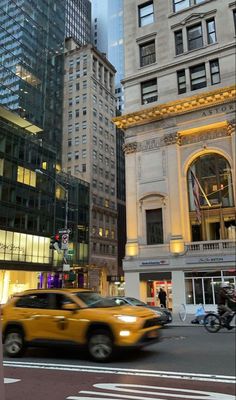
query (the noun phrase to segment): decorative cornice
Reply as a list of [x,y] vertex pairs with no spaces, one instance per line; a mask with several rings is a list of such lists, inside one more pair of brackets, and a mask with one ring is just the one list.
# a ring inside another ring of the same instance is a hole
[[141,125],[171,117],[187,113],[204,109],[221,104],[224,104],[236,99],[236,86],[231,86],[209,92],[205,92],[191,97],[162,104],[151,108],[147,108],[139,111],[114,118],[113,119],[114,124],[119,128],[124,130],[131,127]]

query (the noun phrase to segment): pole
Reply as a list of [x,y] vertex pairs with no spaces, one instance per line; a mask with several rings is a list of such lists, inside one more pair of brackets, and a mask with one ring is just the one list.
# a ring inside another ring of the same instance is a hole
[[5,392],[4,383],[3,366],[3,354],[2,337],[2,333],[1,316],[1,305],[0,307],[0,398],[1,400],[5,400]]

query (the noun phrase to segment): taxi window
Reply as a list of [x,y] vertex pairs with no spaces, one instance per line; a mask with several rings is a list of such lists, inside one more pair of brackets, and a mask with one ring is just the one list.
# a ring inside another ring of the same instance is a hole
[[21,297],[16,301],[15,306],[21,308],[30,308],[45,309],[50,308],[49,303],[49,294],[47,293],[40,293],[38,294],[32,294],[26,295]]
[[72,299],[67,296],[66,295],[57,293],[53,295],[53,308],[56,309],[60,310],[63,309],[63,305],[68,304],[75,304],[79,307]]

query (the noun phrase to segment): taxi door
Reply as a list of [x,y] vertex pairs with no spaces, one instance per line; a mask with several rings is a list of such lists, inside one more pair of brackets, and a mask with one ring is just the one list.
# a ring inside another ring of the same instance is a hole
[[50,313],[50,318],[48,322],[47,328],[49,337],[55,340],[74,343],[82,343],[83,322],[80,320],[79,316],[80,310],[67,310],[63,309],[63,304],[75,304],[71,298],[67,294],[59,293],[51,293],[52,299],[51,298],[52,306]]

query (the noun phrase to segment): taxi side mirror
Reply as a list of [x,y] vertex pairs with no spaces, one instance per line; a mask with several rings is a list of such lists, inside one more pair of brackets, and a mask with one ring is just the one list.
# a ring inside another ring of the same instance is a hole
[[65,303],[67,304],[63,304],[62,309],[64,310],[71,311],[75,311],[79,308],[78,307],[75,303]]

